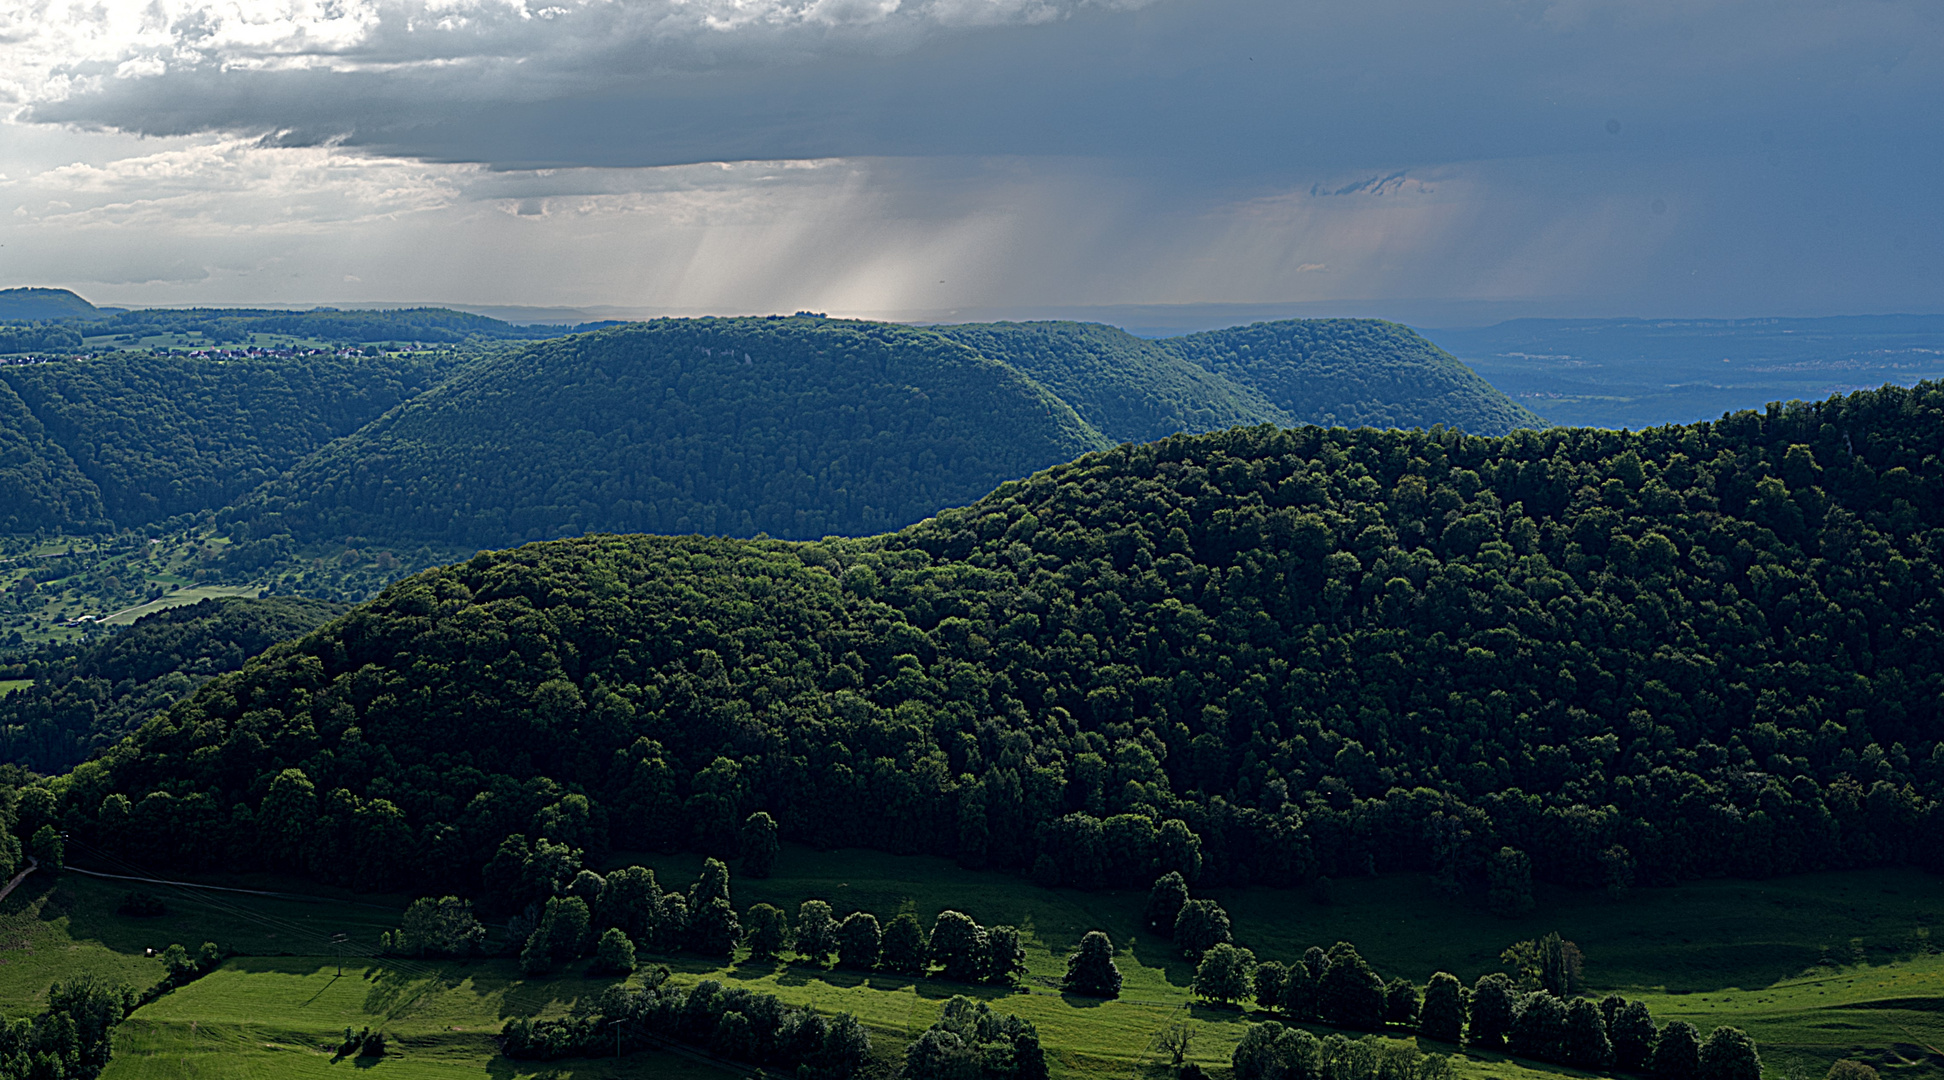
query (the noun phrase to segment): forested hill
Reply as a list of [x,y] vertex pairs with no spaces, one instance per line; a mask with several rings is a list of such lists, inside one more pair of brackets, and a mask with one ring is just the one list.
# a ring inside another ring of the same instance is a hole
[[1407,327],[1377,320],[1324,319],[1268,322],[1165,339],[1157,343],[1174,354],[1250,388],[1298,422],[1329,426],[1428,427],[1441,424],[1474,434],[1502,434],[1517,428],[1545,426],[1545,421],[1511,399],[1460,362]]
[[1139,338],[1117,328],[1095,323],[1032,322],[953,325],[932,328],[941,334],[1021,370],[1065,400],[1079,415],[1113,442],[1147,442],[1181,432],[1196,433],[1261,423],[1291,424],[1289,416],[1248,387],[1173,354],[1163,344]]
[[489,546],[590,531],[771,535],[800,538],[880,532],[976,499],[997,484],[1106,444],[1067,405],[1016,370],[932,333],[886,324],[801,317],[660,320],[543,343],[471,364],[442,386],[303,463],[230,515],[250,535],[367,536]]
[[612,846],[729,848],[742,815],[764,808],[804,842],[936,852],[1080,885],[1145,883],[1162,867],[1232,883],[1431,867],[1455,890],[1476,886],[1489,864],[1582,886],[1944,860],[1940,548],[1944,546],[1944,387],[1927,384],[1641,433],[1549,429],[1493,438],[1416,431],[1243,429],[1107,450],[1006,485],[978,503],[878,540],[816,543],[599,536],[528,546],[409,578],[347,617],[216,682],[30,801],[17,830],[56,818],[79,840],[182,865],[279,866],[369,886],[477,890],[483,863]]
[[253,599],[217,598],[147,614],[117,635],[75,648],[48,647],[39,655],[9,666],[6,676],[33,679],[32,686],[0,696],[0,760],[49,773],[67,770],[103,746],[110,745],[211,677],[242,668],[245,661],[275,643],[300,636],[345,610],[342,605],[296,598]]
[[20,449],[0,454],[0,495],[10,485],[22,493],[18,501],[0,502],[17,508],[10,528],[0,508],[0,528],[17,531],[62,527],[75,532],[95,527],[104,515],[125,528],[226,505],[333,439],[350,433],[431,386],[455,361],[449,353],[420,353],[348,357],[317,355],[218,360],[124,352],[86,361],[0,367],[0,436]]

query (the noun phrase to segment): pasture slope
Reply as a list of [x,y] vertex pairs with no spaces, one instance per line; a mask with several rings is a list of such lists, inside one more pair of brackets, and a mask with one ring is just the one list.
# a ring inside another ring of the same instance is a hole
[[[1209,890],[1234,916],[1238,939],[1264,959],[1292,959],[1309,945],[1352,940],[1381,973],[1421,981],[1440,968],[1470,980],[1496,967],[1505,944],[1556,929],[1585,949],[1589,984],[1647,1000],[1658,1019],[1744,1026],[1759,1041],[1770,1078],[1816,1080],[1838,1056],[1864,1057],[1896,1080],[1927,1080],[1944,1074],[1944,958],[1930,954],[1928,931],[1944,908],[1937,880],[1912,871],[1880,870],[1749,882],[1718,880],[1611,896],[1542,888],[1534,915],[1507,921],[1437,895],[1426,878],[1407,874],[1339,882],[1325,890]],[[519,1064],[498,1056],[493,1039],[509,1016],[563,1016],[610,982],[578,973],[528,980],[509,959],[435,963],[364,958],[407,900],[301,885],[305,899],[159,888],[170,914],[138,920],[114,912],[129,884],[69,874],[33,878],[0,907],[0,1010],[15,1016],[34,1009],[54,978],[88,970],[144,986],[161,974],[143,948],[215,939],[238,952],[222,969],[141,1009],[121,1028],[107,1078],[322,1076],[370,1062],[334,1058],[344,1027],[376,1027],[392,1038],[393,1053],[374,1067],[393,1077],[733,1076],[687,1057],[660,1054]],[[736,907],[825,897],[839,910],[913,911],[926,923],[944,907],[1023,928],[1030,957],[1024,992],[792,964],[723,966],[692,956],[665,957],[681,983],[712,977],[770,991],[791,1002],[856,1013],[872,1030],[877,1055],[886,1067],[955,992],[984,998],[1037,1024],[1057,1077],[1166,1077],[1153,1037],[1167,1024],[1189,1018],[1197,1025],[1192,1060],[1222,1068],[1243,1027],[1241,1013],[1192,1003],[1189,964],[1136,926],[1144,896],[1138,892],[1045,890],[1004,875],[969,871],[931,857],[787,848],[772,879],[734,882]],[[1063,995],[1054,987],[1067,949],[1095,927],[1114,936],[1125,981],[1122,999],[1103,1003]],[[1465,1080],[1536,1080],[1544,1074],[1581,1075],[1487,1053],[1458,1061]],[[687,882],[700,865],[694,856],[630,856],[654,867],[667,888]],[[274,891],[292,884],[252,875],[219,883]]]

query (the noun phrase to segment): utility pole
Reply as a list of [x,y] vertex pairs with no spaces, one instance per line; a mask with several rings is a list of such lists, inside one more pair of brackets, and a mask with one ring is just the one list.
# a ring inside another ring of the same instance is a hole
[[348,935],[344,933],[337,933],[332,936],[331,943],[337,963],[337,976],[342,978],[342,970],[343,948],[348,942]]

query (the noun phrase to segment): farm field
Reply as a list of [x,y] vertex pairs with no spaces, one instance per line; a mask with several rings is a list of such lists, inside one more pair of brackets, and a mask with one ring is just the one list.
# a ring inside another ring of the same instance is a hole
[[[1944,903],[1938,881],[1916,872],[1875,871],[1752,882],[1719,880],[1621,897],[1543,890],[1535,914],[1507,921],[1435,895],[1426,879],[1405,875],[1335,883],[1326,900],[1311,890],[1209,890],[1233,915],[1238,940],[1264,959],[1294,960],[1307,945],[1352,940],[1381,974],[1420,981],[1442,968],[1469,980],[1498,967],[1496,954],[1510,942],[1556,930],[1585,949],[1589,984],[1647,1000],[1659,1022],[1685,1018],[1704,1029],[1733,1022],[1757,1038],[1769,1077],[1816,1080],[1838,1056],[1864,1057],[1895,1078],[1943,1077],[1944,958],[1928,954],[1928,930]],[[240,954],[218,971],[143,1008],[121,1029],[108,1077],[306,1076],[354,1065],[331,1058],[345,1027],[373,1026],[392,1036],[395,1053],[376,1066],[398,1076],[582,1077],[727,1075],[693,1060],[667,1055],[557,1062],[526,1069],[497,1056],[491,1038],[510,1016],[562,1016],[612,982],[568,971],[528,980],[510,960],[432,963],[361,959],[408,898],[357,895],[253,875],[219,880],[231,888],[307,893],[287,897],[150,887],[171,909],[153,920],[115,914],[129,883],[70,874],[32,877],[0,907],[0,1009],[13,1016],[34,1007],[56,976],[86,969],[145,986],[161,973],[142,948],[215,939]],[[838,910],[913,911],[925,922],[948,905],[989,924],[1014,923],[1025,932],[1029,969],[1023,992],[791,964],[722,966],[694,956],[664,957],[680,983],[715,977],[825,1010],[857,1013],[887,1064],[955,992],[984,998],[1037,1024],[1057,1077],[1165,1076],[1153,1039],[1165,1025],[1188,1018],[1198,1026],[1191,1059],[1222,1066],[1244,1026],[1241,1013],[1190,1002],[1191,965],[1135,926],[1145,894],[1041,889],[1006,875],[969,871],[935,858],[786,848],[771,879],[733,881],[735,906],[828,898]],[[1125,981],[1121,1000],[1100,1002],[1062,996],[1054,985],[1078,936],[1096,927],[1112,934]],[[1513,1080],[1569,1071],[1478,1053],[1458,1061],[1461,1076]],[[684,888],[701,862],[695,857],[620,857],[655,867],[664,888]]]
[[251,586],[216,585],[200,585],[181,589],[152,601],[117,611],[99,620],[106,625],[128,625],[143,616],[154,612],[196,603],[205,599],[228,596],[247,597],[258,597],[262,591],[259,587]]

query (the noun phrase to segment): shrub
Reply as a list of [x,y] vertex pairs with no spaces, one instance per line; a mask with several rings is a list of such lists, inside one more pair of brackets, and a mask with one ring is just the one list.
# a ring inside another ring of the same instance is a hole
[[602,933],[597,944],[592,968],[597,973],[611,975],[626,975],[634,970],[637,962],[635,945],[626,932],[617,927],[610,927]]

